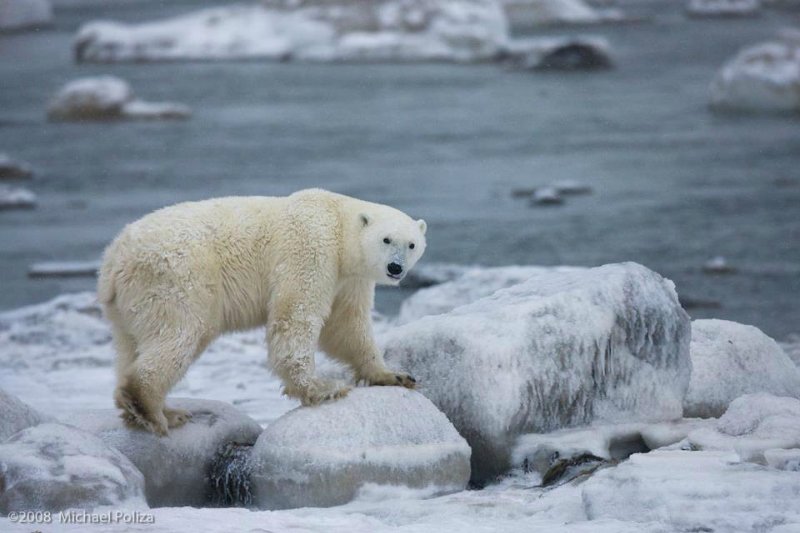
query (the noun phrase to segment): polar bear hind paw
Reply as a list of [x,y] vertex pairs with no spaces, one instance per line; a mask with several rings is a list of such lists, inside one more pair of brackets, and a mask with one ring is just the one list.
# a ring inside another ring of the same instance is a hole
[[293,394],[289,388],[287,388],[286,395],[298,397],[301,401],[302,405],[307,406],[317,405],[324,402],[336,400],[345,397],[352,388],[338,381],[315,379],[301,394]]
[[192,417],[191,412],[182,409],[170,408],[165,407],[163,410],[164,415],[167,420],[167,426],[171,429],[180,427],[186,424]]
[[413,389],[416,387],[416,379],[408,374],[402,373],[396,373],[387,371],[372,377],[365,380],[370,386],[401,386],[406,388]]

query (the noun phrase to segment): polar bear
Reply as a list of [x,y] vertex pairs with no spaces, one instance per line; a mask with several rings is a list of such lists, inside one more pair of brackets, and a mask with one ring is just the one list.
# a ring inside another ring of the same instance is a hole
[[370,385],[396,385],[414,388],[414,377],[388,370],[372,335],[371,312],[376,284],[397,285],[426,251],[426,223],[391,207],[313,188],[284,197],[232,197],[184,203],[158,210],[125,227],[105,251],[98,281],[98,297],[110,322],[117,355],[117,386],[114,397],[126,423],[163,435],[186,422],[188,412],[164,407],[165,396],[210,343],[222,333],[266,325],[269,367],[282,379],[284,393],[308,406],[344,396],[350,389],[343,384],[314,376],[314,355],[317,347],[351,367],[357,380]]

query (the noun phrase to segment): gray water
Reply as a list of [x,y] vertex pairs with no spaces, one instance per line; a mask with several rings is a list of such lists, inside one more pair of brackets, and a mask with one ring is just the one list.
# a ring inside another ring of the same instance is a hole
[[[25,271],[31,262],[46,260],[94,260],[121,226],[157,207],[184,200],[240,194],[281,195],[314,185],[392,205],[429,221],[429,245],[424,261],[485,264],[597,265],[619,261],[637,261],[674,280],[682,298],[719,302],[720,307],[690,309],[693,317],[717,317],[753,324],[779,339],[800,329],[800,117],[718,117],[707,112],[707,86],[720,65],[743,46],[769,38],[785,25],[800,23],[799,16],[773,12],[755,20],[685,20],[678,1],[644,4],[640,8],[652,22],[565,31],[606,35],[613,46],[616,70],[586,73],[525,73],[490,65],[337,65],[248,62],[111,65],[74,65],[69,44],[79,23],[90,18],[146,20],[190,10],[199,2],[147,3],[59,10],[57,27],[49,31],[0,37],[0,150],[33,163],[40,173],[29,185],[41,198],[37,210],[0,212],[0,308],[10,308],[93,287],[92,279],[28,280]],[[70,78],[108,73],[127,79],[143,99],[179,101],[193,107],[194,117],[186,122],[75,124],[48,124],[43,115],[48,98]],[[511,190],[566,179],[589,183],[596,193],[570,199],[563,207],[535,208],[509,194]],[[723,276],[704,275],[700,266],[714,255],[724,255],[739,272]],[[391,312],[405,293],[396,290],[379,293],[378,308]]]

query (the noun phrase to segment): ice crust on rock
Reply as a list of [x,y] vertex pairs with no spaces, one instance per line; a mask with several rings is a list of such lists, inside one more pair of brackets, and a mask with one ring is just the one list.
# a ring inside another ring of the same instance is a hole
[[664,531],[699,531],[752,532],[771,531],[771,527],[785,523],[800,525],[800,508],[797,504],[797,496],[800,492],[800,477],[796,472],[770,471],[761,466],[737,462],[736,455],[726,451],[704,451],[660,450],[644,454],[636,454],[624,463],[597,473],[584,483],[582,491],[583,507],[590,524],[613,519],[646,523],[657,522],[665,526]]
[[150,120],[157,119],[187,119],[191,113],[187,106],[173,103],[152,103],[136,99],[128,83],[121,79],[111,76],[100,76],[74,80],[66,84],[51,101],[48,108],[48,119],[55,121],[82,121],[132,119]]
[[673,420],[682,416],[682,400],[688,386],[691,369],[689,354],[690,329],[689,318],[680,306],[672,282],[634,262],[589,269],[543,272],[524,282],[444,314],[424,317],[387,333],[383,340],[388,365],[410,372],[418,379],[419,390],[444,412],[473,448],[473,480],[486,480],[510,467],[511,450],[518,435],[594,423]]
[[253,444],[261,431],[261,427],[253,420],[226,403],[209,400],[167,398],[167,407],[189,410],[193,416],[185,426],[171,429],[167,437],[159,437],[143,430],[127,428],[119,418],[119,410],[106,409],[78,412],[62,417],[62,421],[97,435],[103,442],[124,454],[144,474],[147,503],[152,507],[189,505],[200,506],[208,504],[212,491],[208,475],[215,454],[230,443]]
[[3,0],[0,4],[0,32],[9,31],[18,31],[39,28],[50,25],[53,19],[53,12],[51,4],[46,0]]
[[54,421],[53,418],[39,412],[12,395],[0,388],[0,444],[14,434],[26,428],[46,422]]
[[296,2],[274,0],[253,6],[230,6],[206,9],[171,19],[141,24],[126,24],[104,21],[91,22],[81,27],[75,41],[75,56],[80,61],[110,62],[118,61],[204,60],[256,58],[280,60],[338,61],[378,60],[405,61],[433,60],[465,62],[492,59],[507,39],[506,20],[498,4],[490,0],[378,0],[367,2],[356,0],[304,0]]
[[720,111],[762,112],[800,112],[800,31],[785,31],[778,39],[745,48],[723,66],[711,85],[711,108]]
[[687,438],[693,448],[701,450],[720,450],[735,451],[743,461],[767,464],[764,451],[772,449],[787,449],[800,448],[800,400],[788,397],[780,397],[765,393],[743,395],[732,402],[723,416],[711,427],[701,428],[691,432]]
[[689,389],[684,400],[684,417],[720,417],[732,401],[742,395],[750,393],[765,392],[780,396],[789,396],[800,398],[800,370],[776,342],[755,327],[722,320],[694,320],[692,324],[692,338],[690,349],[693,368]]
[[419,393],[399,387],[354,388],[346,398],[314,407],[302,407],[289,412],[269,426],[258,439],[251,456],[255,505],[263,509],[280,509],[300,507],[324,507],[345,504],[369,486],[401,486],[426,490],[438,494],[464,490],[470,477],[470,448],[446,417],[427,399]]
[[71,508],[80,508],[89,512],[96,507],[123,504],[144,506],[143,489],[144,481],[141,473],[122,453],[108,446],[92,434],[69,426],[53,423],[45,423],[21,431],[0,445],[0,515],[15,511],[59,511]]

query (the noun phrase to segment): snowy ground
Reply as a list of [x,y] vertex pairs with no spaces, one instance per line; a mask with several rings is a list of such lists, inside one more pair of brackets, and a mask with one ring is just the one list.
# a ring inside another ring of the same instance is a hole
[[[228,532],[234,524],[239,531],[368,531],[505,532],[556,531],[577,532],[761,531],[800,532],[800,478],[796,473],[741,461],[733,450],[690,451],[678,444],[666,450],[636,455],[619,465],[602,470],[583,483],[572,482],[542,489],[539,474],[517,472],[482,489],[434,497],[424,491],[373,487],[363,491],[355,501],[339,507],[277,511],[254,511],[238,508],[226,509],[166,508],[137,510],[152,514],[155,523],[99,525],[97,531],[173,531]],[[79,409],[109,407],[113,383],[112,352],[109,333],[91,293],[80,293],[0,315],[0,386],[33,406],[58,417]],[[174,396],[215,399],[232,403],[265,426],[298,404],[279,395],[279,384],[267,369],[263,333],[256,331],[223,337],[208,350],[174,391]],[[12,532],[31,531],[31,524],[18,524],[1,517],[0,530]],[[51,531],[86,531],[86,524],[61,524],[56,513]],[[376,316],[376,332],[381,338],[392,325],[392,320]],[[342,375],[343,371],[320,356],[320,371]]]

